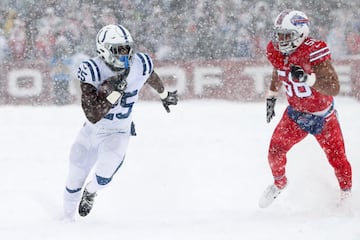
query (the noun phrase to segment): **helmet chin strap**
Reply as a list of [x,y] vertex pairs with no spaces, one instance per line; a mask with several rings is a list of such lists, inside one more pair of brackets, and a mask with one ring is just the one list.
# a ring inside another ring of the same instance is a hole
[[289,49],[285,51],[286,52],[281,51],[281,47],[279,45],[279,50],[285,55],[289,55],[298,47],[292,42],[291,42],[289,47],[285,49]]
[[130,67],[129,60],[129,56],[127,55],[122,55],[119,57],[119,61],[124,64],[124,68],[126,69]]
[[298,47],[292,42],[291,43],[291,49],[288,54],[290,54],[294,51],[296,51],[294,50]]
[[123,67],[118,67],[113,65],[115,64],[111,64],[107,62],[105,62],[108,67],[113,71],[119,72],[119,74],[122,74],[122,72],[125,72],[130,69],[130,65],[129,56],[127,55],[122,55],[118,57],[118,60],[122,63]]
[[130,70],[130,68],[129,66],[126,70],[125,68],[117,67],[113,65],[106,62],[105,63],[112,71],[116,72],[120,75],[124,73],[125,72]]

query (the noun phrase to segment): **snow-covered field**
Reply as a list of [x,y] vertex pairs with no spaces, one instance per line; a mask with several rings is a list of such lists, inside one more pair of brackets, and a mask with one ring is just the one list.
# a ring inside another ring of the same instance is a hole
[[289,186],[269,208],[261,209],[257,206],[259,198],[265,188],[272,180],[266,157],[271,134],[286,104],[279,102],[276,109],[277,115],[269,125],[265,120],[265,103],[239,103],[209,100],[193,101],[181,101],[168,115],[159,102],[139,102],[133,112],[138,135],[131,140],[126,160],[109,187],[98,194],[93,211],[85,218],[77,217],[76,221],[71,223],[61,221],[62,207],[62,197],[67,170],[69,149],[85,118],[79,106],[49,107],[0,106],[1,155],[0,162],[1,177],[0,212],[0,239],[13,240],[41,240],[46,239],[83,240],[133,240],[176,240],[229,240],[233,239],[260,240],[340,240],[360,240],[360,204],[360,147],[360,102],[343,97],[335,99],[343,131],[348,157],[353,167],[353,199],[343,208],[336,207],[340,191],[332,169],[314,138],[310,135],[289,152],[287,173],[289,180]]

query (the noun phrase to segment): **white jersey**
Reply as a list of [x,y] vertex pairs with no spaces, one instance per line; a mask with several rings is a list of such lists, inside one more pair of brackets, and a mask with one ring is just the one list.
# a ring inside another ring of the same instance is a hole
[[[127,78],[127,87],[121,100],[114,104],[108,113],[99,121],[94,124],[89,121],[86,123],[98,128],[98,133],[105,132],[103,133],[118,132],[129,133],[131,128],[132,116],[131,114],[133,106],[138,99],[138,95],[140,90],[153,71],[153,66],[152,59],[147,54],[141,53],[136,53],[133,58],[133,62],[130,68],[129,74]],[[100,57],[95,57],[81,63],[78,69],[77,75],[80,82],[90,84],[97,88],[106,80],[111,77],[116,75],[116,73],[110,69]]]

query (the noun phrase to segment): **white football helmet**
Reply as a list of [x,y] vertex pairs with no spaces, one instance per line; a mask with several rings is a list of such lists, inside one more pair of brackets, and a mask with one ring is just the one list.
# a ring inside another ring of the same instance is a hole
[[273,44],[275,48],[284,54],[289,54],[299,47],[309,35],[309,29],[310,21],[306,15],[303,12],[294,10],[284,10],[275,19],[273,32],[272,39]]
[[110,24],[100,29],[96,37],[97,54],[108,64],[113,71],[123,71],[129,69],[132,62],[133,54],[133,50],[132,48],[133,44],[133,40],[129,32],[126,28],[121,25]]

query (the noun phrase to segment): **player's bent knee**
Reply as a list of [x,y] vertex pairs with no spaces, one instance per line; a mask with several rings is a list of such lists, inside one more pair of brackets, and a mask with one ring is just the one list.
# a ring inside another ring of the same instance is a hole
[[75,193],[80,191],[82,189],[80,188],[75,189],[71,189],[67,187],[65,188],[68,193]]
[[96,179],[98,184],[101,185],[107,185],[110,181],[111,183],[112,177],[108,178],[107,178],[96,175]]
[[83,145],[79,144],[74,144],[71,149],[70,154],[70,162],[75,165],[81,167],[85,164],[84,157],[87,153],[87,150]]

